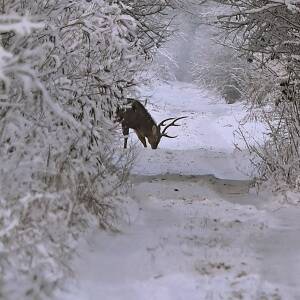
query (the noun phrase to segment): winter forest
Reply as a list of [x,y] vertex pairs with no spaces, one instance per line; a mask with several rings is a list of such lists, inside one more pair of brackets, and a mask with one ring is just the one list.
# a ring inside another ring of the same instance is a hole
[[239,300],[300,300],[300,0],[0,0],[0,299],[7,300]]

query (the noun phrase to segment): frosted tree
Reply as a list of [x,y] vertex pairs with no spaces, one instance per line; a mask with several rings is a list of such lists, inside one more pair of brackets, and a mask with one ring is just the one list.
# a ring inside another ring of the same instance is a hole
[[263,103],[268,104],[262,116],[269,129],[267,142],[261,147],[249,149],[260,157],[261,161],[258,165],[262,179],[274,180],[275,186],[285,189],[290,188],[299,188],[300,162],[300,120],[299,116],[300,102],[300,52],[299,48],[300,42],[300,0],[280,1],[267,0],[263,1],[243,1],[229,0],[227,1],[217,1],[228,7],[228,12],[218,15],[218,24],[225,32],[226,41],[246,57],[249,63],[249,69],[252,64],[259,67],[256,77],[252,78],[253,87],[260,92],[257,94],[253,89],[252,100],[256,103]]
[[192,50],[192,54],[193,60],[191,66],[193,81],[198,84],[214,91],[222,97],[224,98],[227,103],[233,103],[244,98],[245,88],[245,81],[248,77],[247,63],[245,59],[240,57],[234,50],[229,47],[224,46],[219,39],[220,31],[212,26],[201,24],[196,28],[194,38],[194,47]]
[[116,139],[110,118],[115,107],[134,92],[135,78],[143,68],[146,54],[134,17],[124,13],[123,4],[102,0],[93,1],[59,0],[16,1],[8,0],[1,3],[0,31],[1,35],[0,50],[0,229],[0,299],[43,299],[52,294],[68,270],[68,261],[76,245],[76,240],[87,224],[96,221],[104,228],[109,227],[115,215],[115,203],[122,198],[121,187],[127,173],[128,159],[121,157],[116,151]]
[[[153,23],[154,27],[158,33],[156,40],[152,40],[152,44],[156,46],[151,50],[159,48],[154,59],[154,64],[152,64],[152,72],[160,78],[164,80],[191,80],[191,59],[192,61],[191,53],[193,50],[195,37],[194,34],[198,24],[194,15],[197,15],[200,5],[206,2],[206,0],[201,1],[187,0],[189,1],[175,0],[171,0],[167,1],[153,1],[157,4],[161,3],[165,6],[160,5],[160,8],[164,8],[159,14],[159,15],[154,18],[150,14],[146,15],[146,19]],[[147,32],[147,27],[142,31]],[[151,44],[148,36],[148,43]]]

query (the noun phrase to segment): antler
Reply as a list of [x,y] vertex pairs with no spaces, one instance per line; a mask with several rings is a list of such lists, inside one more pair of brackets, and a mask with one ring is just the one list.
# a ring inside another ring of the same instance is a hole
[[171,120],[175,120],[175,118],[168,118],[166,119],[165,119],[158,124],[158,127],[162,126],[166,126],[163,124],[167,121]]
[[167,129],[171,126],[180,126],[180,124],[176,124],[176,120],[177,121],[181,119],[187,118],[187,116],[182,116],[184,117],[174,118],[170,118],[166,119],[161,122],[160,123],[158,126],[164,126],[164,123],[169,120],[173,120],[170,124],[166,125],[161,133],[161,137],[162,136],[170,138],[175,138],[178,136],[169,136],[166,132]]

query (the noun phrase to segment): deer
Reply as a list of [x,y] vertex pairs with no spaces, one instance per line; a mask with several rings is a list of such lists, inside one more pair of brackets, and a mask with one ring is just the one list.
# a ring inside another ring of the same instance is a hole
[[[176,118],[169,118],[165,119],[158,124],[154,120],[151,115],[140,101],[131,98],[127,98],[127,107],[122,108],[118,107],[116,111],[116,120],[114,121],[121,123],[122,127],[122,131],[124,138],[124,149],[128,148],[127,147],[128,136],[129,134],[129,129],[133,129],[141,142],[146,149],[147,146],[146,137],[152,149],[157,149],[162,137],[171,138],[175,138],[178,136],[171,136],[167,134],[167,129],[172,126],[181,126],[175,122],[188,117],[185,116]],[[172,121],[168,124],[166,124],[167,121]]]

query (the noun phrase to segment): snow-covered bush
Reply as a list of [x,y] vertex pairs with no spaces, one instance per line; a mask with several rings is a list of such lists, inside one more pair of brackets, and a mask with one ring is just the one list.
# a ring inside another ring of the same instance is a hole
[[169,1],[161,0],[138,0],[140,1],[132,0],[117,0],[116,2],[120,3],[123,9],[123,12],[129,15],[136,20],[137,25],[138,29],[138,36],[141,41],[141,45],[144,52],[147,57],[150,58],[152,53],[155,53],[156,49],[160,47],[172,33],[170,29],[170,23],[173,18],[173,14],[169,13],[179,6],[182,0],[167,0]]
[[24,1],[12,0],[1,3],[0,31],[1,35],[0,46],[0,203],[0,299],[42,299],[50,295],[68,270],[67,262],[75,246],[75,241],[87,223],[94,220],[106,228],[114,216],[114,203],[121,198],[121,186],[128,169],[120,167],[120,161],[125,162],[115,151],[116,138],[109,119],[115,106],[127,96],[133,93],[134,79],[138,71],[143,69],[145,52],[140,45],[136,21],[130,16],[124,14],[121,6],[108,0],[87,1],[71,0],[50,0]]
[[[190,29],[190,14],[187,18],[187,11],[197,7],[198,9],[199,3],[195,4],[193,0],[170,0],[166,1],[162,0],[152,1],[147,0],[139,1],[129,0],[125,3],[132,3],[134,9],[130,14],[138,21],[139,35],[142,40],[142,47],[149,57],[148,53],[156,55],[149,56],[153,59],[148,75],[151,79],[167,80],[187,80],[190,76],[189,72],[190,64],[188,61],[191,47],[190,42],[193,38],[193,33]],[[137,10],[138,14],[134,15]]]
[[192,67],[193,81],[200,85],[205,86],[210,89],[214,90],[221,95],[225,99],[227,103],[233,103],[244,97],[245,82],[249,75],[249,67],[246,60],[238,55],[233,49],[224,46],[220,44],[219,35],[220,33],[218,29],[203,25],[200,25],[195,32],[195,36]]
[[300,47],[300,0],[282,1],[273,1],[269,0],[263,1],[254,0],[241,2],[236,0],[216,1],[229,6],[231,11],[218,16],[218,24],[227,32],[226,40],[245,56],[249,62],[259,66],[261,70],[252,82],[257,81],[252,85],[257,87],[260,92],[253,91],[252,99],[255,104],[260,103],[266,105],[261,115],[268,129],[268,139],[265,144],[260,147],[251,147],[251,151],[255,152],[260,159],[259,169],[263,180],[272,180],[277,188],[289,189],[297,187],[300,171]]
[[230,103],[240,99],[243,93],[245,77],[248,76],[247,72],[248,64],[246,60],[238,56],[233,49],[228,48],[222,45],[219,36],[220,30],[207,24],[215,20],[208,17],[213,13],[216,14],[216,5],[211,3],[211,1],[186,1],[183,3],[178,3],[175,10],[172,12],[175,17],[171,27],[174,32],[171,39],[162,46],[155,60],[157,73],[164,79],[175,79],[188,82],[193,81],[197,84],[218,92],[222,96]]

